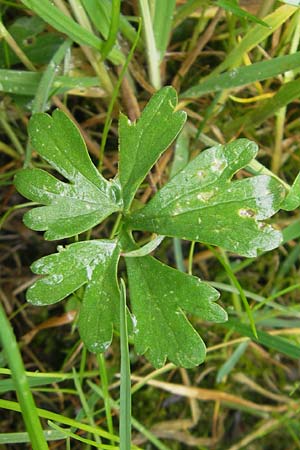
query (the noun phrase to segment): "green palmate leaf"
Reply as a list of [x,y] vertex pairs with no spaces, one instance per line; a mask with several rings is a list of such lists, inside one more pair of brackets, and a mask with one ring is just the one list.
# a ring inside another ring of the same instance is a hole
[[129,207],[138,187],[164,150],[166,150],[179,133],[186,119],[186,114],[181,111],[175,112],[174,110],[177,104],[177,95],[175,90],[171,87],[167,87],[162,89],[153,96],[147,105],[137,123],[131,123],[125,115],[120,115],[119,129],[120,165],[119,169],[120,175],[120,180],[123,191],[124,205],[127,210]]
[[116,241],[108,240],[95,240],[91,241],[79,242],[63,247],[58,253],[43,257],[35,262],[32,266],[32,272],[46,276],[38,280],[27,292],[27,300],[36,305],[48,305],[62,300],[82,286],[86,286],[79,317],[79,328],[81,336],[88,349],[95,352],[102,352],[111,344],[113,324],[119,324],[119,292],[116,278],[116,274],[119,252]]
[[178,271],[167,266],[150,256],[139,258],[126,258],[126,263],[128,274],[131,304],[133,316],[135,339],[135,345],[138,352],[145,355],[155,367],[161,367],[167,358],[175,364],[184,367],[193,367],[201,363],[205,358],[205,346],[201,338],[185,316],[184,311],[191,313],[202,319],[217,322],[223,322],[227,320],[226,312],[214,301],[218,299],[219,295],[215,289],[197,278]]
[[32,145],[45,160],[63,176],[71,182],[71,185],[58,180],[43,170],[37,169],[27,169],[18,173],[15,180],[16,187],[22,195],[38,203],[45,205],[34,209],[25,214],[24,221],[27,226],[35,230],[46,230],[45,238],[51,240],[59,239],[72,236],[85,231],[99,223],[112,213],[121,209],[122,205],[120,198],[119,188],[117,182],[109,182],[102,177],[92,163],[83,140],[78,130],[70,119],[63,112],[56,110],[51,118],[48,114],[36,114],[31,119],[29,129]]
[[270,217],[278,210],[285,193],[283,186],[274,178],[263,175],[230,182],[232,176],[240,169],[246,166],[255,156],[257,152],[257,145],[245,139],[240,139],[224,146],[219,145],[201,153],[159,191],[145,207],[134,212],[127,217],[127,228],[152,231],[162,235],[172,236],[216,245],[245,256],[254,257],[259,252],[270,250],[278,246],[282,240],[282,234],[271,226],[260,221]]

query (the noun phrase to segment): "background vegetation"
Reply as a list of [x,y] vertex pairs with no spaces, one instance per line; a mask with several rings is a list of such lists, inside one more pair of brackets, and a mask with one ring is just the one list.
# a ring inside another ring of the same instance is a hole
[[[118,430],[119,373],[120,361],[118,336],[102,358],[86,353],[79,338],[75,323],[79,300],[75,295],[63,303],[46,308],[36,308],[25,302],[25,292],[35,279],[28,267],[34,260],[56,250],[56,242],[45,242],[42,235],[25,228],[21,217],[29,206],[14,188],[13,177],[23,166],[48,167],[32,150],[27,138],[27,124],[32,113],[60,108],[78,125],[85,139],[91,156],[107,178],[113,177],[117,169],[117,121],[120,110],[136,121],[151,94],[161,86],[172,84],[178,91],[181,108],[188,113],[188,122],[175,145],[166,152],[145,181],[141,201],[146,202],[180,164],[216,142],[224,143],[241,136],[256,141],[260,149],[258,160],[290,185],[298,174],[300,157],[299,134],[300,54],[298,50],[300,35],[300,11],[295,0],[289,4],[269,0],[233,1],[174,0],[162,1],[56,0],[24,0],[19,2],[0,0],[1,19],[0,24],[0,181],[2,202],[1,231],[1,302],[14,329],[43,426],[50,449],[113,448]],[[166,239],[155,254],[163,261],[210,281],[221,293],[221,304],[238,322],[213,325],[192,319],[194,326],[200,330],[208,346],[207,361],[199,367],[190,370],[175,368],[171,363],[156,371],[131,349],[133,392],[133,444],[145,449],[239,449],[292,450],[300,448],[299,410],[300,350],[299,266],[300,244],[296,241],[300,235],[298,211],[281,214],[275,224],[283,230],[284,241],[278,250],[250,259],[182,241]],[[12,361],[1,351],[0,356],[1,425],[0,449],[30,448],[20,412],[21,402],[16,400],[14,377],[20,369],[17,360]],[[257,340],[253,335],[242,306],[242,295],[248,298],[258,332]],[[108,221],[92,230],[92,237],[109,237],[112,222]],[[6,323],[0,321],[3,342],[14,342]],[[140,242],[147,236],[137,235]]]

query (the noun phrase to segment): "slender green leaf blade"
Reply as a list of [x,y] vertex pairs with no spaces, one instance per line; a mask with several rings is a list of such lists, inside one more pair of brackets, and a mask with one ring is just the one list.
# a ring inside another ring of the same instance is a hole
[[197,98],[208,93],[221,91],[225,89],[230,89],[271,78],[285,72],[286,71],[295,69],[300,67],[300,51],[294,54],[281,56],[268,60],[237,68],[222,74],[207,79],[197,85],[192,87],[183,93],[180,97],[187,98]]
[[260,252],[270,250],[281,244],[282,234],[271,226],[261,221],[270,217],[278,210],[285,194],[283,186],[274,178],[263,175],[230,182],[233,175],[240,169],[246,166],[255,156],[257,152],[257,145],[246,139],[240,139],[224,146],[218,145],[201,153],[163,187],[144,208],[137,210],[127,217],[127,227],[131,229],[146,230],[168,236],[197,241],[219,246],[242,255],[251,257],[255,256]]
[[300,224],[298,220],[297,221],[292,223],[285,228],[284,228],[282,233],[283,235],[283,244],[284,244],[292,240],[297,239],[300,237]]
[[268,25],[263,21],[257,17],[253,15],[247,11],[239,7],[237,3],[235,1],[229,0],[218,0],[217,5],[237,16],[259,24],[263,26],[268,27]]
[[239,345],[232,354],[219,369],[217,373],[216,381],[217,383],[221,383],[225,377],[229,375],[229,374],[234,368],[240,359],[243,355],[249,344],[249,341],[245,341],[240,344]]
[[255,127],[259,125],[268,118],[272,116],[283,107],[287,106],[290,103],[298,99],[300,95],[300,80],[296,79],[287,83],[283,85],[273,97],[264,102],[263,106],[256,107],[246,114],[241,116],[236,119],[229,122],[225,125],[224,129],[231,134],[238,130],[242,128]]
[[[102,40],[94,34],[80,25],[71,18],[67,16],[52,3],[48,0],[22,0],[22,3],[41,17],[44,21],[48,23],[55,29],[65,34],[75,42],[81,45],[87,45],[92,47],[99,51],[101,51],[103,44]],[[117,49],[113,49],[108,58],[114,63],[119,64],[124,62],[124,55]]]
[[66,34],[73,40],[79,44],[88,45],[96,49],[100,50],[103,43],[97,36],[93,34],[89,31],[82,27],[72,19],[68,17],[61,11],[52,3],[48,0],[22,0],[22,3],[28,8],[32,10],[48,23],[61,32]]
[[219,298],[218,292],[206,283],[202,282],[197,278],[178,271],[167,266],[150,256],[138,258],[126,258],[126,263],[128,274],[135,337],[135,345],[138,352],[145,355],[155,367],[161,367],[167,358],[178,366],[193,367],[203,362],[205,355],[205,346],[201,338],[185,316],[184,311],[195,315],[201,319],[216,322],[222,322],[228,319],[226,313],[215,301]]
[[[101,0],[101,3],[97,0],[82,0],[82,3],[90,18],[96,28],[102,35],[106,39],[108,38],[110,22],[112,11],[112,4],[110,0]],[[120,14],[120,30],[127,40],[133,43],[135,41],[137,32],[124,15]],[[138,48],[142,46],[138,44]]]
[[32,145],[44,159],[50,163],[58,172],[71,182],[71,185],[58,180],[43,170],[37,169],[25,169],[16,175],[15,184],[20,193],[30,199],[45,206],[33,209],[25,214],[24,221],[27,226],[35,230],[46,230],[45,238],[51,240],[59,239],[72,236],[85,231],[99,223],[112,213],[121,209],[122,206],[117,182],[109,182],[101,176],[91,161],[84,142],[78,130],[71,120],[62,111],[56,110],[51,118],[48,114],[36,114],[31,118],[29,129]]
[[268,28],[259,24],[257,24],[248,31],[240,42],[229,54],[226,58],[216,69],[212,71],[208,78],[212,78],[216,75],[228,69],[239,65],[242,59],[243,55],[251,50],[261,42],[265,40],[269,36],[292,16],[296,11],[295,7],[287,5],[283,5],[263,19],[268,26]]
[[62,248],[57,253],[46,256],[36,261],[31,267],[33,272],[45,276],[35,282],[27,292],[27,300],[35,305],[41,306],[56,303],[70,295],[82,286],[86,286],[79,317],[79,328],[82,339],[90,351],[102,352],[108,348],[112,339],[112,331],[114,323],[118,325],[119,321],[119,293],[116,278],[116,274],[119,252],[116,241],[106,240],[94,240],[75,243]]
[[224,326],[229,329],[234,330],[243,336],[247,336],[252,340],[257,342],[269,348],[273,349],[290,357],[296,359],[300,359],[300,348],[296,345],[281,337],[277,336],[273,336],[266,332],[257,329],[258,339],[255,338],[253,333],[249,325],[245,324],[231,318]]
[[[36,92],[43,75],[42,73],[23,71],[0,69],[0,87],[1,91],[16,95],[29,96],[34,96]],[[68,90],[75,89],[81,89],[91,87],[99,87],[99,79],[96,77],[72,77],[64,75],[64,76],[55,76],[52,86],[56,93],[63,93]]]
[[153,28],[157,50],[159,51],[161,61],[163,60],[167,47],[170,37],[171,28],[173,19],[173,15],[176,5],[176,0],[166,0],[162,2],[161,0],[155,0],[155,9],[153,21]]
[[174,112],[177,102],[177,97],[176,92],[172,87],[167,87],[162,89],[153,96],[147,105],[137,123],[131,123],[124,114],[120,116],[119,127],[120,171],[120,180],[123,191],[124,205],[126,209],[128,209],[135,194],[138,187],[159,157],[168,147],[176,137],[180,131],[186,119],[186,115],[183,111]]

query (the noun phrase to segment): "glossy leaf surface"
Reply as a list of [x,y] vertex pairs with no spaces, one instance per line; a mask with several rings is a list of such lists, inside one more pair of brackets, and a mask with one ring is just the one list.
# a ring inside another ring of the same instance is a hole
[[65,298],[82,286],[86,285],[85,291],[80,311],[79,322],[79,328],[82,339],[89,350],[96,352],[102,352],[109,346],[112,338],[113,323],[119,324],[119,293],[116,278],[116,273],[119,254],[116,241],[108,240],[94,240],[92,241],[78,242],[61,248],[59,252],[39,259],[32,266],[32,272],[45,276],[37,281],[27,292],[27,300],[36,305],[46,305],[55,303]]
[[119,166],[120,180],[122,186],[125,208],[129,207],[134,196],[139,186],[151,168],[155,163],[164,150],[166,150],[176,137],[183,126],[186,119],[186,115],[183,111],[174,112],[177,102],[177,95],[175,90],[171,87],[167,87],[162,89],[153,96],[145,108],[139,120],[135,123],[130,122],[128,118],[124,115],[120,115],[119,126],[119,140],[120,162]]
[[276,179],[263,175],[235,181],[231,181],[232,176],[240,169],[247,165],[256,156],[257,150],[256,144],[245,139],[241,139],[224,146],[217,146],[202,152],[156,194],[152,200],[145,207],[134,212],[127,219],[127,226],[132,229],[147,230],[163,235],[172,236],[217,245],[227,250],[251,257],[260,252],[270,250],[281,244],[282,234],[271,226],[260,221],[270,217],[278,210],[286,191]]
[[184,311],[193,314],[201,319],[216,322],[222,322],[227,320],[227,313],[215,302],[219,296],[218,292],[207,284],[202,282],[197,278],[178,271],[167,266],[150,256],[139,258],[126,258],[126,263],[128,274],[132,312],[133,316],[135,339],[135,345],[138,352],[145,355],[155,367],[161,367],[167,358],[175,364],[184,367],[193,367],[203,362],[205,355],[205,346],[201,338],[186,317]]
[[122,205],[120,198],[119,187],[116,182],[109,182],[102,177],[93,164],[89,156],[84,142],[78,130],[71,120],[62,111],[56,110],[51,118],[48,114],[37,114],[32,117],[29,129],[32,145],[45,160],[64,177],[69,180],[71,184],[60,181],[45,171],[38,169],[25,169],[16,175],[15,184],[20,193],[29,199],[46,206],[33,209],[25,214],[24,221],[28,227],[38,231],[46,230],[45,238],[51,240],[59,239],[72,236],[88,230],[103,220],[112,213],[121,209]]

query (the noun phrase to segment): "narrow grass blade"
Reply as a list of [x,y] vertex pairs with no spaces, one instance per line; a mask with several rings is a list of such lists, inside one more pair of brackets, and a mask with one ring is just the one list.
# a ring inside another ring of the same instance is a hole
[[[133,417],[131,417],[132,425],[134,429],[135,429],[145,436],[149,441],[150,442],[156,446],[154,447],[160,450],[170,450],[169,447],[165,446],[156,436],[143,425]],[[95,384],[90,381],[86,381],[93,391],[94,391],[100,396],[104,399],[104,394],[99,386]],[[120,409],[119,403],[111,398],[110,399],[110,403],[112,408],[116,410]],[[136,447],[132,445],[131,449],[137,448]],[[146,380],[145,383],[146,385]]]
[[101,143],[98,166],[98,170],[101,171],[104,154],[105,147],[108,134],[112,119],[111,119],[114,106],[119,93],[120,87],[127,70],[129,64],[133,56],[140,37],[141,31],[141,21],[140,19],[138,28],[135,42],[134,42],[130,51],[122,68],[117,81],[113,90],[112,96],[109,104],[104,127]]
[[88,45],[100,51],[103,44],[102,40],[81,26],[57,8],[48,0],[22,0],[22,3],[28,8],[33,11],[45,21],[59,31],[68,35],[72,40],[81,45]]
[[208,79],[197,85],[192,87],[180,95],[183,98],[197,98],[208,93],[221,91],[227,89],[231,89],[259,81],[274,77],[286,71],[295,69],[300,67],[300,52],[294,53],[296,54],[282,56],[261,62],[255,63],[251,65],[237,68],[220,75]]
[[111,434],[113,434],[113,427],[112,414],[110,404],[110,400],[109,389],[107,372],[105,363],[105,359],[103,353],[101,353],[97,355],[97,359],[98,363],[101,382],[101,384],[103,392],[104,404],[108,429]]
[[[37,93],[38,86],[43,76],[43,74],[39,72],[19,71],[14,70],[0,69],[0,81],[1,91],[11,94],[26,96],[33,96]],[[70,77],[65,75],[63,76],[55,76],[52,87],[58,95],[72,89],[82,89],[92,87],[99,87],[99,77]]]
[[298,79],[287,83],[283,85],[273,97],[265,102],[263,106],[254,108],[252,111],[232,121],[225,126],[225,131],[228,132],[233,133],[241,128],[254,127],[259,125],[268,118],[272,116],[281,108],[287,105],[298,98],[300,94],[300,79]]
[[[24,432],[17,432],[13,433],[1,433],[0,436],[0,445],[26,443],[26,444],[30,443],[30,437],[28,433]],[[60,431],[52,430],[44,430],[43,433],[46,441],[54,441],[61,440],[65,438],[65,434]]]
[[119,28],[120,16],[120,10],[121,0],[112,0],[111,16],[109,32],[107,40],[103,45],[101,51],[102,59],[105,60],[115,44],[117,40],[117,36]]
[[285,5],[278,8],[264,19],[264,21],[268,26],[268,28],[258,24],[249,30],[241,41],[231,52],[221,64],[214,70],[211,73],[207,79],[212,78],[216,75],[228,69],[239,65],[244,54],[248,52],[264,40],[269,36],[292,16],[297,10],[294,6]]
[[174,11],[176,6],[176,0],[166,0],[162,1],[160,0],[156,0],[154,8],[153,29],[155,38],[156,46],[160,57],[160,61],[162,61],[164,57],[169,41],[172,24]]
[[[40,80],[35,97],[33,102],[32,113],[44,112],[46,110],[46,106],[52,85],[56,75],[56,71],[70,46],[72,42],[68,39],[61,45],[54,55],[43,74]],[[28,167],[30,163],[32,150],[32,144],[28,141],[26,149],[24,163],[24,167]]]
[[296,359],[300,359],[300,348],[296,345],[283,338],[277,336],[273,336],[261,330],[257,330],[257,338],[255,338],[250,326],[233,319],[229,319],[227,323],[221,324],[228,329],[233,330],[244,336],[248,337],[252,340],[267,347],[275,350],[292,358]]
[[300,225],[299,221],[295,221],[297,222],[292,223],[285,228],[283,230],[283,244],[284,244],[292,240],[296,239],[300,237]]
[[209,246],[208,247],[214,254],[221,264],[225,270],[234,287],[237,289],[242,301],[246,311],[251,327],[254,336],[257,337],[257,333],[255,323],[252,312],[249,305],[247,298],[243,289],[236,277],[229,264],[217,253],[213,247]]
[[245,10],[239,7],[237,3],[231,0],[218,0],[217,5],[230,12],[238,17],[245,19],[247,19],[252,22],[256,23],[268,28],[269,26],[262,20]]
[[[112,8],[112,4],[110,0],[101,0],[101,3],[97,0],[80,0],[89,16],[90,19],[94,26],[101,34],[105,39],[108,39],[109,32],[110,26],[110,20]],[[135,41],[137,32],[127,19],[126,17],[121,14],[119,24],[120,30],[123,35],[129,42],[134,43]],[[143,48],[141,40],[138,44],[138,46],[141,50]]]
[[151,18],[148,0],[139,0],[139,4],[141,12],[143,23],[147,54],[148,66],[150,82],[156,90],[161,87],[160,60],[159,53],[156,47],[156,42],[154,34],[153,26]]
[[120,374],[121,378],[120,393],[120,450],[130,450],[131,446],[131,382],[130,363],[128,341],[127,323],[126,304],[126,287],[124,282],[121,278],[120,289],[120,337],[121,359],[121,369]]
[[87,444],[89,446],[97,448],[104,450],[117,450],[120,448],[119,447],[111,445],[107,445],[97,442],[90,440],[92,439],[85,438],[75,433],[74,433],[69,429],[65,429],[50,421],[48,421],[50,427],[51,427],[58,432],[60,432],[64,435],[65,439],[67,437],[73,438],[76,442],[77,441]]
[[31,393],[17,342],[11,326],[7,318],[4,309],[0,303],[0,338],[10,369],[11,369],[16,391],[18,397],[20,408],[31,442],[33,450],[48,450],[48,446],[44,436],[33,397]]
[[[75,387],[81,402],[81,404],[87,419],[90,424],[93,428],[97,428],[94,420],[93,413],[91,410],[85,394],[84,394],[80,381],[79,377],[76,372],[74,368],[73,369],[73,374]],[[95,440],[96,442],[100,444],[101,442],[101,438],[96,434],[94,434]]]
[[248,346],[248,341],[245,341],[238,345],[238,346],[232,354],[226,361],[219,369],[217,374],[216,381],[217,383],[221,383],[226,376],[231,372],[238,362],[244,353]]
[[59,65],[63,59],[67,51],[70,47],[72,43],[71,40],[68,39],[61,45],[54,55],[43,74],[39,83],[33,104],[32,111],[33,114],[39,112],[44,112],[46,108],[46,104],[49,96],[52,85],[54,81],[57,69],[59,69]]
[[[109,433],[102,429],[98,427],[95,428],[90,425],[86,424],[59,414],[39,408],[37,408],[38,416],[56,422],[81,430],[91,433],[96,434],[104,438],[118,442],[120,441],[118,437]],[[21,407],[17,402],[0,399],[0,408],[17,412],[21,412]],[[45,447],[39,447],[41,448],[36,450],[41,450]]]
[[[48,385],[53,383],[57,383],[64,380],[54,376],[52,378],[51,376],[43,378],[32,378],[27,376],[29,385],[31,387],[35,387]],[[13,379],[11,378],[7,378],[9,379],[1,379],[0,382],[0,394],[16,390],[15,389],[15,384]]]
[[183,5],[179,7],[174,15],[173,24],[173,29],[174,29],[199,7],[207,4],[207,0],[187,0]]

